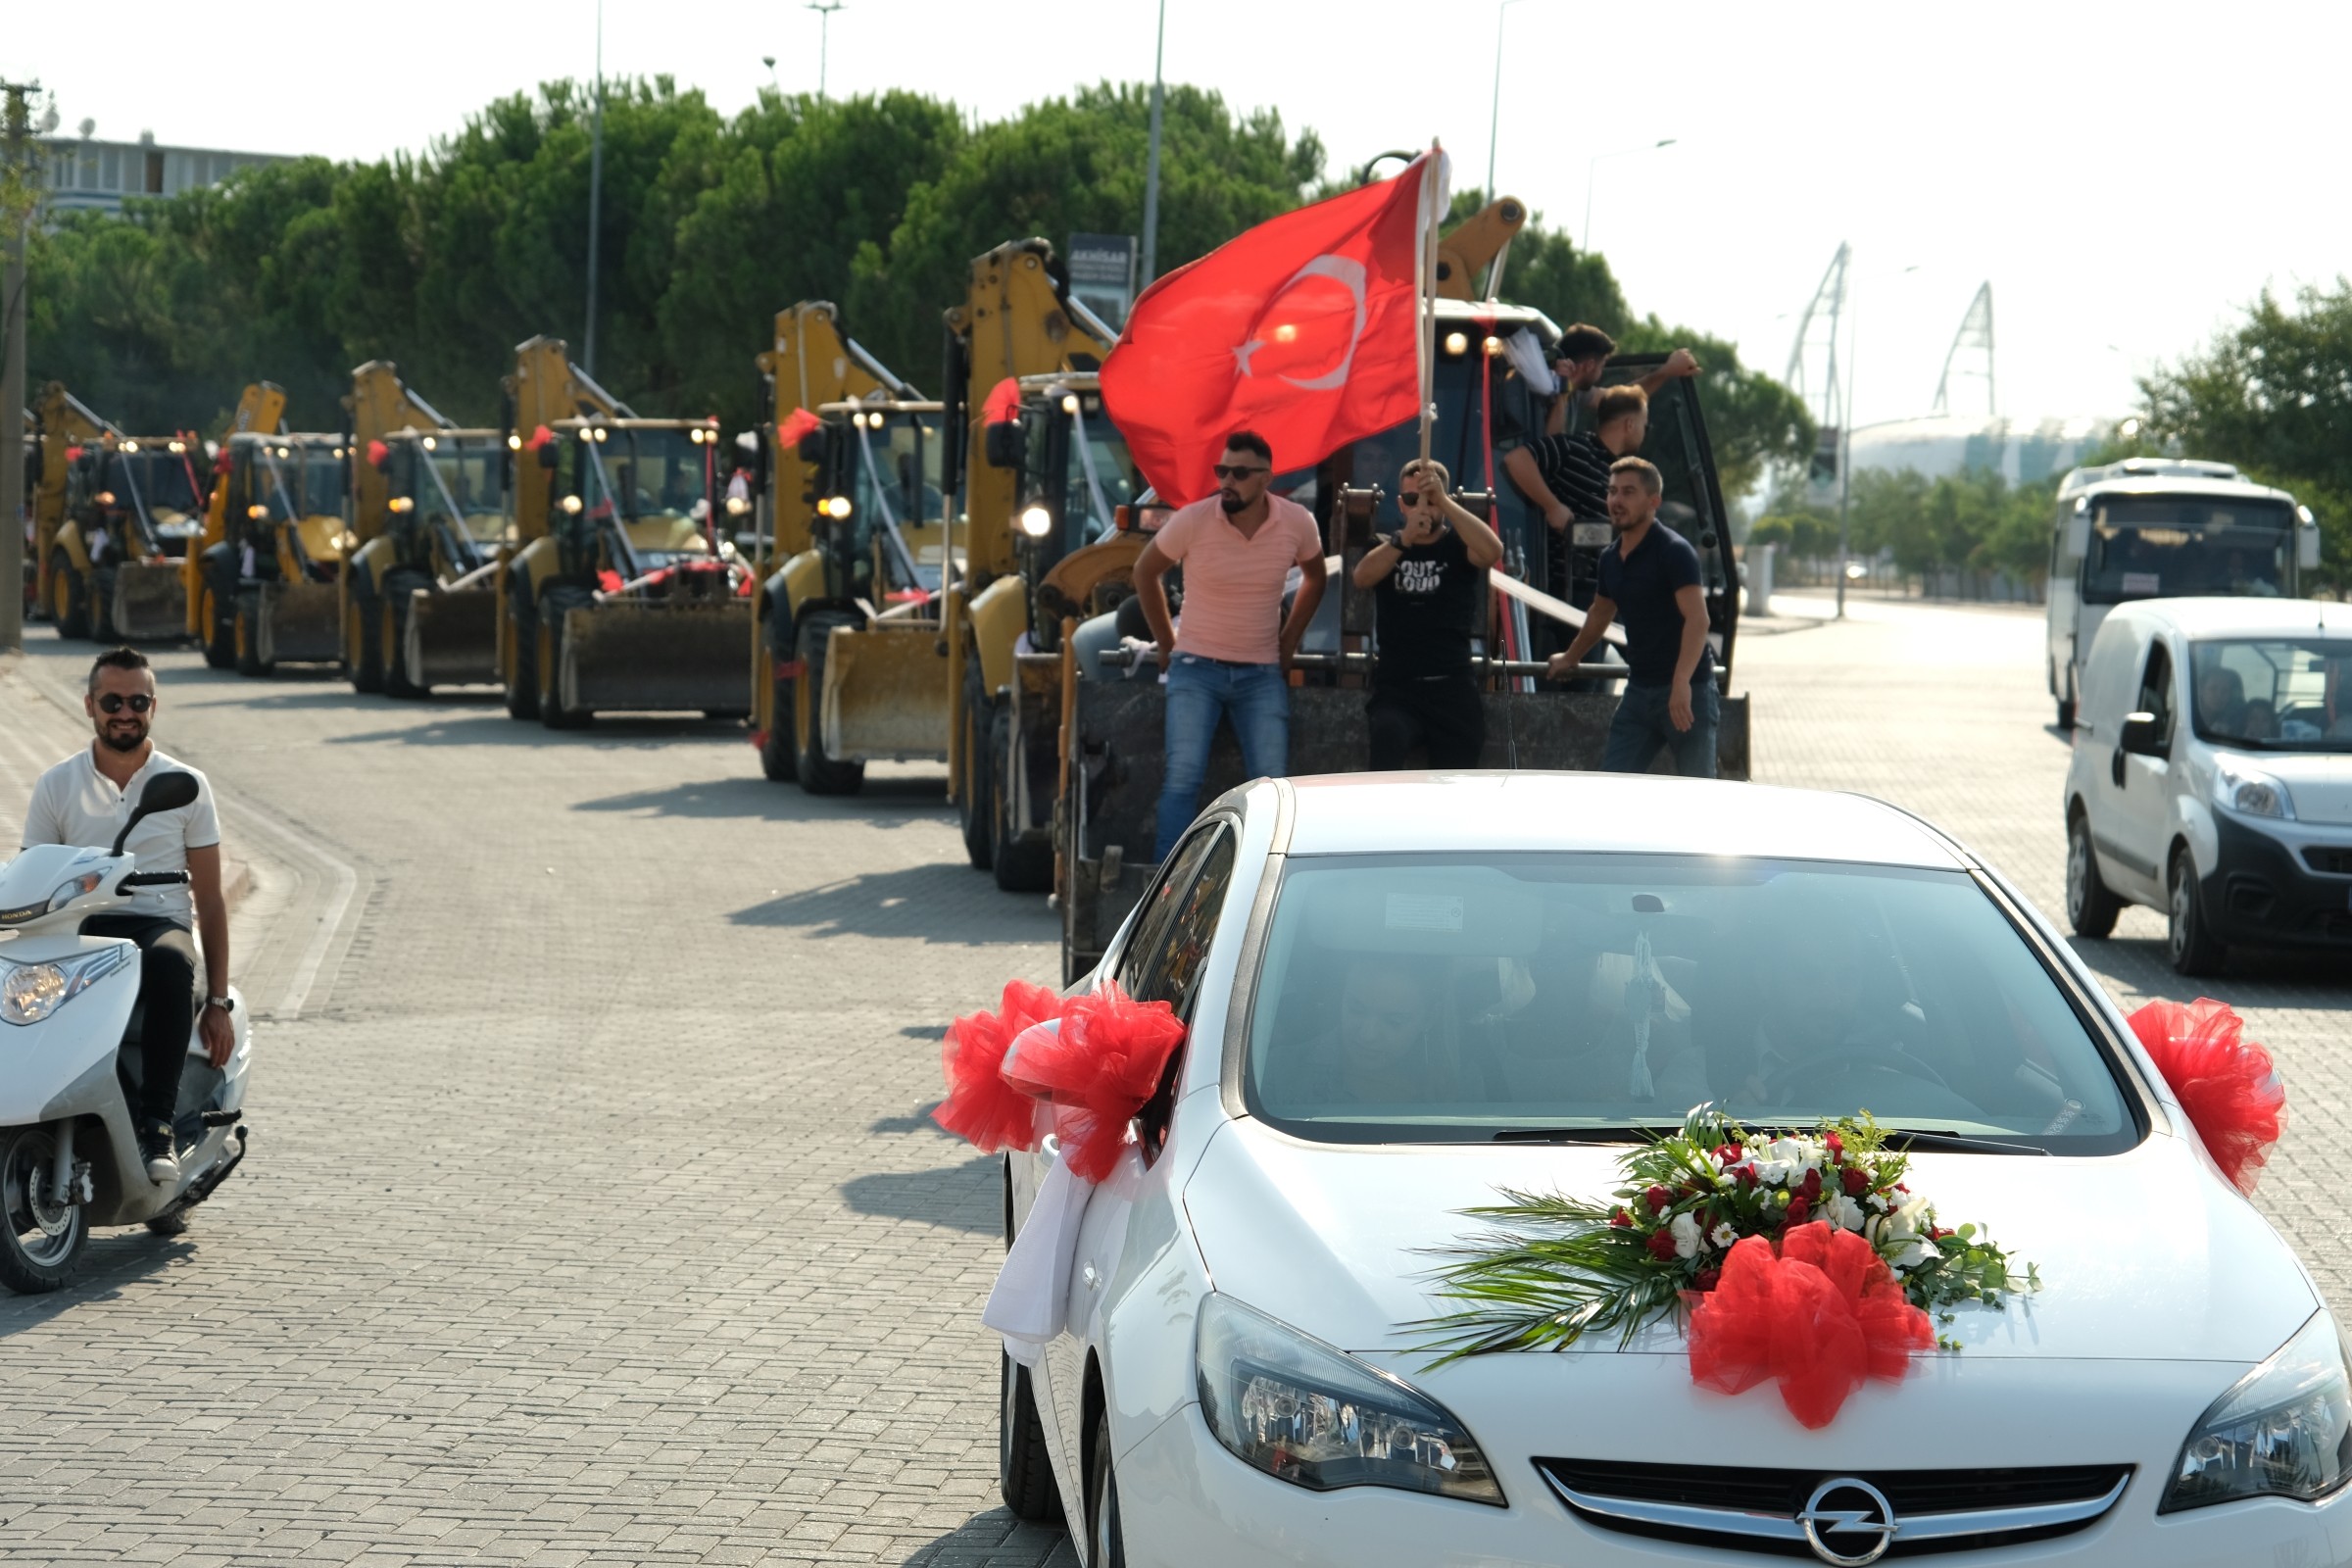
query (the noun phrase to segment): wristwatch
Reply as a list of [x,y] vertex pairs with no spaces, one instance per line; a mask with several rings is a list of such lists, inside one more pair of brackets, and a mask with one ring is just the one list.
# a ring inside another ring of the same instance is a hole
[[1401,554],[1407,547],[1401,532],[1394,534],[1381,536],[1382,542],[1387,544],[1393,549]]
[[206,1003],[207,1007],[218,1007],[225,1013],[233,1013],[235,1006],[234,996],[207,996]]

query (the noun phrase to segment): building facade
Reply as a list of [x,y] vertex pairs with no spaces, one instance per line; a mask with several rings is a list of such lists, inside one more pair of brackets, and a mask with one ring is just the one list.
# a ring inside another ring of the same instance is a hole
[[143,133],[137,142],[109,141],[87,136],[47,139],[46,212],[51,221],[64,213],[81,211],[120,213],[125,198],[173,196],[183,191],[221,182],[238,171],[282,161],[277,156],[159,145],[151,133]]

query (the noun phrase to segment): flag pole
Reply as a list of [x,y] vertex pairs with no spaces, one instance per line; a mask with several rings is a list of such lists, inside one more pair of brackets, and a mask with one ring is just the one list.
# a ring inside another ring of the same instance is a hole
[[1437,179],[1442,154],[1439,140],[1433,137],[1431,152],[1425,157],[1420,199],[1425,220],[1416,259],[1417,286],[1417,356],[1419,386],[1419,458],[1424,465],[1430,460],[1432,448],[1433,356],[1432,336],[1436,318],[1435,295],[1438,233],[1442,216],[1437,210]]

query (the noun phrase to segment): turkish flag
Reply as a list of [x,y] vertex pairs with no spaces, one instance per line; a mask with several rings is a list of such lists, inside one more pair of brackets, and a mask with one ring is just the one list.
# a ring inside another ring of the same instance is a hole
[[1307,467],[1348,443],[1418,417],[1421,375],[1416,259],[1427,221],[1444,207],[1444,168],[1428,169],[1427,153],[1396,176],[1270,220],[1154,282],[1136,302],[1118,343],[1100,371],[1102,400],[1144,475],[1168,502],[1187,503],[1216,490],[1212,467],[1233,430],[1251,428],[1268,439],[1278,470]]

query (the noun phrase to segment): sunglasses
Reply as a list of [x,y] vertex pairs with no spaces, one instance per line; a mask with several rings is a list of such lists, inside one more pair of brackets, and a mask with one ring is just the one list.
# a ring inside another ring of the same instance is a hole
[[1424,496],[1416,491],[1407,491],[1399,494],[1396,499],[1399,507],[1415,507],[1424,503]]
[[155,700],[144,694],[134,694],[127,696],[111,693],[97,699],[97,705],[102,711],[109,714],[120,713],[126,706],[134,713],[146,713],[151,708]]
[[1214,465],[1211,469],[1215,477],[1222,481],[1233,481],[1240,480],[1251,475],[1271,471],[1268,467],[1260,466],[1240,466]]

